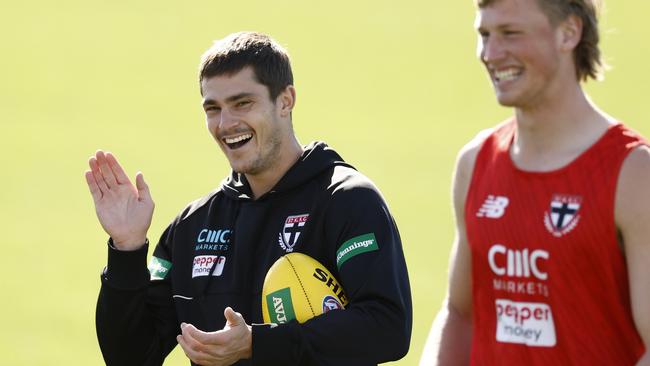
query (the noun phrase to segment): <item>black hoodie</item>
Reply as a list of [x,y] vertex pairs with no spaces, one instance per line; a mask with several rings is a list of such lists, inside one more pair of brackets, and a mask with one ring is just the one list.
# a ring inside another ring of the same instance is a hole
[[[188,205],[166,229],[156,247],[148,269],[146,265],[147,246],[132,252],[121,252],[109,246],[108,264],[103,274],[96,316],[97,333],[104,358],[108,365],[160,365],[175,345],[181,322],[190,323],[204,331],[220,330],[226,322],[222,312],[227,305],[242,314],[247,323],[262,323],[261,291],[266,272],[277,259],[291,251],[305,253],[325,265],[340,282],[347,293],[349,304],[344,311],[331,311],[301,324],[294,321],[277,326],[253,325],[252,360],[240,360],[236,365],[353,365],[357,366],[374,365],[403,357],[409,348],[412,322],[412,305],[407,271],[397,227],[380,193],[370,180],[358,172],[323,142],[309,144],[299,159],[269,192],[254,200],[244,175],[233,173],[218,190]],[[354,240],[373,239],[372,245],[359,250]]]

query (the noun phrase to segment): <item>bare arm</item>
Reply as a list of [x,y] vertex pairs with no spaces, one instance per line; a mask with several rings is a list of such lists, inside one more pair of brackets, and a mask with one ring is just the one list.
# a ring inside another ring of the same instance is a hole
[[622,234],[628,268],[633,318],[637,329],[646,347],[646,354],[638,361],[637,366],[650,366],[650,354],[647,349],[650,344],[650,147],[641,147],[632,152],[626,159],[621,170],[618,183],[615,212],[617,225]]
[[112,238],[114,246],[120,250],[135,250],[140,248],[145,242],[148,229],[151,223],[154,206],[148,187],[141,173],[137,174],[135,187],[131,182],[121,166],[112,154],[99,150],[89,160],[90,169],[84,173],[94,202],[97,216],[106,233]]
[[459,154],[454,175],[453,188],[453,202],[456,225],[455,240],[450,258],[449,285],[447,296],[440,311],[434,321],[420,362],[420,366],[436,365],[440,366],[469,365],[472,331],[471,254],[466,234],[464,215],[466,198],[472,175],[476,156],[485,136],[485,132],[478,136],[464,147]]

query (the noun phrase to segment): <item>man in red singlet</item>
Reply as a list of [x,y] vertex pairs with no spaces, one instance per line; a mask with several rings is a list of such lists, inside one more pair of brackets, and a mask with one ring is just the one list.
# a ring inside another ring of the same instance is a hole
[[492,82],[499,104],[515,109],[511,119],[479,135],[460,151],[455,172],[453,196],[457,227],[457,235],[451,257],[450,280],[447,298],[433,325],[420,365],[650,365],[650,283],[650,149],[647,141],[593,105],[580,87],[582,81],[600,76],[601,62],[598,46],[597,0],[477,0],[476,27],[480,35],[478,51]]

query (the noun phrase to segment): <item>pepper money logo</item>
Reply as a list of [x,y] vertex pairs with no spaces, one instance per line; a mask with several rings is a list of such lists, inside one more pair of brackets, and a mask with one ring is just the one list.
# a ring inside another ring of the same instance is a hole
[[289,253],[293,251],[295,246],[308,219],[309,214],[303,214],[299,215],[295,215],[289,216],[285,219],[285,222],[282,230],[279,234],[278,243],[282,249]]
[[192,278],[206,276],[210,275],[210,272],[212,272],[212,276],[221,276],[225,265],[226,257],[224,256],[205,255],[195,256],[193,261]]
[[556,345],[556,333],[551,309],[548,304],[527,302],[517,302],[506,299],[496,299],[496,313],[497,317],[496,332],[496,338],[498,342],[506,343],[525,344],[529,346],[544,347],[551,347]]

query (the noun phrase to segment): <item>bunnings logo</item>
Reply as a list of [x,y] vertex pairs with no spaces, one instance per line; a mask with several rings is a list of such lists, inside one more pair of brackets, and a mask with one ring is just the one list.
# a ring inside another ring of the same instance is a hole
[[270,316],[272,322],[280,324],[288,322],[296,318],[291,299],[290,288],[285,288],[274,292],[266,296],[267,305]]
[[357,255],[367,252],[378,250],[378,245],[374,233],[370,233],[352,238],[341,245],[337,251],[336,261],[337,263],[337,267],[340,269],[343,263]]

